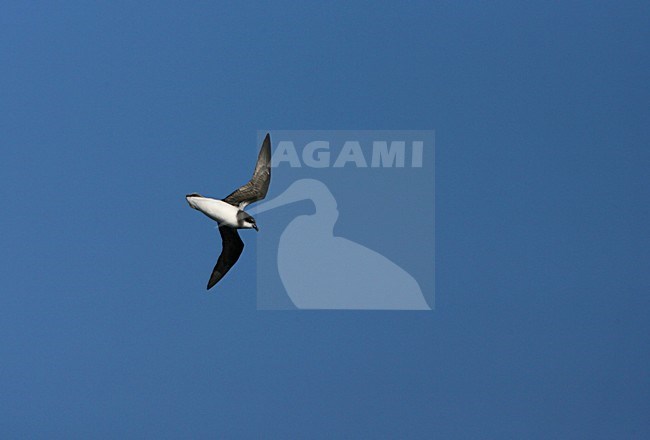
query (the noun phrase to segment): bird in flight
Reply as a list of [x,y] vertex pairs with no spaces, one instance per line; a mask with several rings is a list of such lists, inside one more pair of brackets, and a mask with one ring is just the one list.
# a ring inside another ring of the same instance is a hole
[[237,261],[242,253],[244,244],[236,230],[241,229],[258,229],[255,219],[249,214],[244,211],[245,206],[265,198],[270,184],[271,164],[271,146],[270,135],[267,133],[260,150],[253,175],[249,182],[239,188],[223,199],[215,199],[202,196],[196,192],[185,196],[190,207],[199,211],[218,223],[218,227],[222,240],[222,251],[213,270],[207,285],[208,290],[221,280]]

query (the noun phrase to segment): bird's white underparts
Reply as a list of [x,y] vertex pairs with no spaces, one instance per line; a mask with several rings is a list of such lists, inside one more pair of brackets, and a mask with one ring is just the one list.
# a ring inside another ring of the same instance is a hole
[[221,200],[201,196],[197,194],[191,194],[186,196],[187,201],[191,207],[201,212],[216,222],[221,226],[225,226],[238,229],[257,229],[257,226],[252,216],[239,208]]

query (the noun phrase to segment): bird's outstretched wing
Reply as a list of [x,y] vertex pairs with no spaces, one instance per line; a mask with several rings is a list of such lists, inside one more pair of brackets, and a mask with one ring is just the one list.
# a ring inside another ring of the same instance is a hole
[[214,286],[219,280],[221,280],[230,269],[238,260],[244,248],[244,244],[239,235],[236,229],[225,226],[220,226],[219,229],[222,239],[222,251],[214,268],[208,283],[207,288],[208,290]]
[[259,153],[254,173],[250,181],[223,199],[223,201],[239,208],[243,209],[248,205],[264,198],[267,194],[270,182],[271,172],[271,147],[270,134],[267,133]]

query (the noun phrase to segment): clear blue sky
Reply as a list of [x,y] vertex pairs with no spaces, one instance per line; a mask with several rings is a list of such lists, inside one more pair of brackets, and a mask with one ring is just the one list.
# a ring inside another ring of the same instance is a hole
[[[334,3],[326,5],[280,2],[249,5],[208,2],[8,2],[0,14],[0,192],[2,199],[0,247],[0,434],[1,438],[336,438],[649,438],[650,401],[649,142],[649,8],[647,2],[497,2]],[[204,285],[218,250],[218,239],[209,222],[187,207],[183,195],[194,190],[217,196],[248,178],[251,169],[232,165],[250,162],[259,129],[436,129],[436,311],[425,313],[256,311],[254,240],[222,288],[206,295]]]

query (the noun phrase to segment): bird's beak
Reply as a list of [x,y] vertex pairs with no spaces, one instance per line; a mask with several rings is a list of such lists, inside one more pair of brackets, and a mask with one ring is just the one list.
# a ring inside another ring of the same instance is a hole
[[260,231],[259,230],[257,226],[258,225],[253,225],[253,227],[256,231]]

